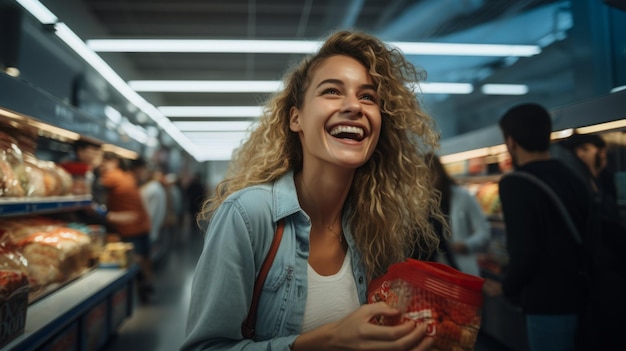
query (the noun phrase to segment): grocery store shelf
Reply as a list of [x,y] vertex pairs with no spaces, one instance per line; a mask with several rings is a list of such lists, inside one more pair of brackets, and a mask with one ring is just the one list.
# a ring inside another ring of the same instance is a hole
[[1,349],[18,351],[35,350],[42,346],[60,345],[71,346],[72,350],[96,349],[104,344],[108,338],[120,324],[122,320],[130,315],[132,310],[132,290],[134,278],[139,270],[135,265],[128,269],[95,269],[62,288],[29,306],[27,311],[25,332]]
[[85,207],[91,204],[92,199],[92,195],[85,195],[77,196],[71,195],[68,196],[34,197],[12,198],[0,198],[0,217],[5,217],[18,216],[30,214],[39,214],[63,211],[70,211]]

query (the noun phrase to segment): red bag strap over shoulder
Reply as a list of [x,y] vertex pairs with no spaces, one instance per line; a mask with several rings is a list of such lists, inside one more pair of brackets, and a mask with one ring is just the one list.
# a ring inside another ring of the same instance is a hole
[[252,339],[255,335],[255,327],[258,303],[262,288],[268,273],[273,262],[282,238],[284,227],[284,220],[279,221],[279,222],[273,238],[271,246],[255,282],[252,301],[248,315],[242,324],[241,329],[243,337],[247,339]]

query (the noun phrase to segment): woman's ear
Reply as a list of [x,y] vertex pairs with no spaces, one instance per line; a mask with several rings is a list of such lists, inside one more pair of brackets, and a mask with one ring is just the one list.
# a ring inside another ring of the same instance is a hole
[[302,129],[300,125],[300,116],[299,111],[295,106],[290,108],[290,130],[294,132],[298,132],[302,131]]

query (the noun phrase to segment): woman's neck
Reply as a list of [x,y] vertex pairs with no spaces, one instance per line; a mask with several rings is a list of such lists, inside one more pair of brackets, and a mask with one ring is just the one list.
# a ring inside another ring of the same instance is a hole
[[295,180],[296,187],[300,204],[303,209],[309,216],[312,222],[319,223],[328,226],[335,226],[341,219],[341,212],[351,186],[352,176],[348,177],[326,172],[319,174],[307,174],[304,170],[296,175]]

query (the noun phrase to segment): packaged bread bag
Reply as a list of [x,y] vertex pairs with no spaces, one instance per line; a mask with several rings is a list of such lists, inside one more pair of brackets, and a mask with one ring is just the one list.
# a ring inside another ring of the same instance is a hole
[[372,281],[368,289],[368,303],[383,301],[389,305],[403,311],[400,319],[391,320],[382,316],[371,322],[382,325],[395,325],[408,320],[429,324],[427,334],[435,339],[433,350],[456,350],[460,351],[473,350],[480,325],[480,314],[483,301],[482,286],[485,279],[464,273],[440,263],[420,261],[412,259],[391,266],[385,274]]

